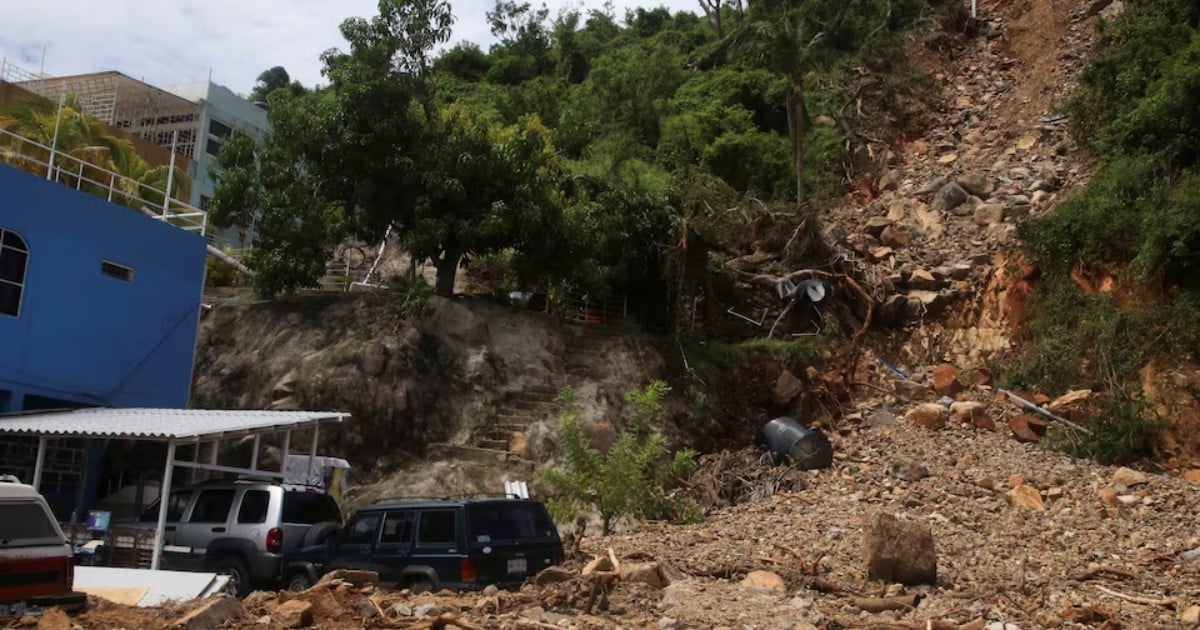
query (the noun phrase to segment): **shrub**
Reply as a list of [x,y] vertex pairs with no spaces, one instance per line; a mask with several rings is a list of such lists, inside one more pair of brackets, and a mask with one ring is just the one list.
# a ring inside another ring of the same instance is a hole
[[1047,432],[1046,446],[1077,457],[1087,457],[1104,464],[1124,464],[1151,453],[1154,433],[1159,423],[1153,419],[1148,419],[1149,407],[1131,390],[1120,389],[1110,393],[1110,397],[1105,401],[1101,413],[1088,424],[1090,434],[1079,433],[1069,428],[1054,425]]
[[651,424],[662,412],[662,399],[670,388],[661,381],[654,381],[644,388],[632,390],[625,395],[633,409],[630,419],[606,453],[595,447],[580,417],[576,392],[568,386],[556,399],[562,410],[559,422],[559,433],[562,444],[564,466],[544,471],[542,479],[552,490],[548,505],[557,519],[567,521],[579,508],[592,508],[601,515],[604,535],[610,534],[612,522],[621,518],[693,520],[699,516],[698,506],[689,499],[676,496],[672,491],[680,481],[696,469],[696,453],[690,449],[671,452],[662,434],[652,429]]
[[433,311],[431,300],[434,295],[434,290],[422,276],[397,276],[392,279],[392,297],[390,309],[390,313],[395,319],[400,320],[420,319],[431,315]]

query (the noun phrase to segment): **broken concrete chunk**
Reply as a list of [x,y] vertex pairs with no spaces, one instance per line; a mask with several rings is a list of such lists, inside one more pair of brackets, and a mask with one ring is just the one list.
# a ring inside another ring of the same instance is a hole
[[225,596],[219,596],[211,599],[199,607],[194,609],[170,625],[175,628],[182,628],[186,630],[206,630],[221,626],[232,620],[239,619],[245,617],[245,612],[240,602],[236,598]]
[[284,628],[293,629],[302,628],[312,625],[313,619],[312,603],[300,600],[291,600],[279,606],[273,613],[273,620]]
[[925,584],[935,584],[937,576],[937,559],[932,533],[927,523],[897,517],[886,513],[875,513],[864,518],[863,549],[869,579],[908,585]]

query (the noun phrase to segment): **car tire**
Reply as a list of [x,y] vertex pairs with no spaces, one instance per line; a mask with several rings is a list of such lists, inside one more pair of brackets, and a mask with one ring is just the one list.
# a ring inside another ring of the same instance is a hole
[[229,591],[239,597],[244,597],[251,592],[250,575],[245,563],[239,558],[235,556],[223,556],[213,566],[213,571],[220,575],[225,575],[230,577]]
[[309,528],[302,539],[301,546],[306,547],[324,544],[333,533],[339,530],[339,524],[332,522],[321,522],[313,525]]
[[286,590],[295,593],[305,591],[313,586],[313,581],[305,571],[294,571],[288,578],[286,584]]
[[433,591],[434,586],[433,582],[426,578],[418,578],[411,581],[408,586],[409,592],[415,595],[420,594],[429,593]]

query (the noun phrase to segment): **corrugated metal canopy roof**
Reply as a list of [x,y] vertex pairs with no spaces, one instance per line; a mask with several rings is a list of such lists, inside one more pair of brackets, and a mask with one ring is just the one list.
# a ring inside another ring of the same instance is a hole
[[341,422],[348,414],[336,412],[127,408],[88,408],[68,411],[26,412],[13,415],[0,415],[0,435],[109,438],[143,440],[189,440],[240,436],[309,428],[322,423]]

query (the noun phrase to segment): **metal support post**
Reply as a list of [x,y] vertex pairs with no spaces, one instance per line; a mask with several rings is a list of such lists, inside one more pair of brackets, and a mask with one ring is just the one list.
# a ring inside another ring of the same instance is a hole
[[170,440],[168,447],[162,485],[160,490],[159,505],[159,510],[156,528],[156,535],[151,563],[151,570],[158,570],[160,565],[160,558],[163,552],[165,528],[168,508],[170,503],[170,495],[173,472],[175,461],[176,443]]
[[306,484],[314,477],[314,464],[318,446],[320,425],[318,424],[313,427],[312,445],[311,445],[308,464],[308,468],[306,476]]
[[287,429],[284,434],[280,464],[280,472],[283,473],[286,468],[286,463],[289,451],[291,438],[291,431]]
[[260,435],[255,434],[253,441],[253,449],[250,467],[253,470],[257,470],[260,446]]
[[66,94],[65,90],[60,94],[52,142],[50,149],[50,155],[48,163],[47,180],[53,179],[53,175],[56,156],[57,142],[60,128],[62,113],[65,104]]
[[[194,463],[198,463],[200,451],[202,446],[202,442],[196,442],[194,446],[192,461]],[[190,475],[190,480],[192,484],[197,483],[199,468],[192,468]]]
[[166,217],[168,213],[171,196],[176,159],[176,155],[178,135],[178,130],[174,130],[173,135],[169,165],[169,168],[163,204],[163,212],[162,216]]
[[44,436],[40,436],[39,438],[32,484],[35,490],[40,491],[40,484],[44,466],[44,461],[48,443],[48,438]]

